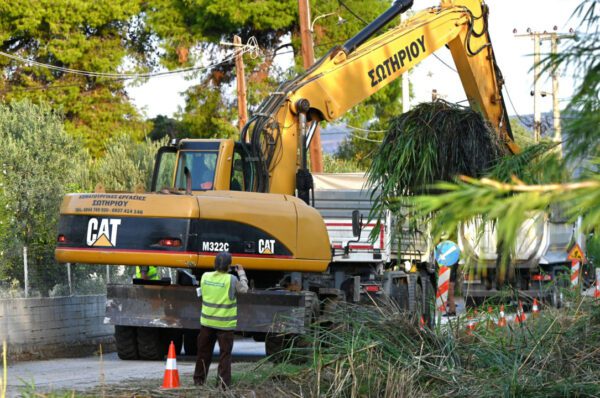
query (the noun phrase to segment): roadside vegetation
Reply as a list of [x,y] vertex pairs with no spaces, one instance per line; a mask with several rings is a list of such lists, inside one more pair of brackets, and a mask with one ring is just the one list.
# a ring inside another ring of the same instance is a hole
[[373,308],[349,307],[338,314],[342,321],[341,326],[331,329],[319,329],[311,347],[289,353],[296,356],[305,354],[310,364],[293,375],[283,375],[282,382],[289,387],[291,383],[297,396],[356,397],[418,397],[422,396],[477,397],[521,396],[530,397],[569,396],[597,396],[600,392],[600,386],[597,381],[600,376],[600,306],[589,299],[574,297],[567,308],[557,310],[544,307],[540,315],[519,324],[512,323],[502,328],[497,326],[498,308],[494,307],[491,312],[476,316],[478,323],[472,332],[467,331],[465,318],[431,329],[422,329],[415,320],[408,317],[393,305],[383,304]]
[[23,390],[23,396],[55,398],[72,396],[83,397],[107,396],[124,397],[139,396],[182,397],[206,396],[213,397],[390,397],[565,397],[570,396],[591,397],[600,395],[600,301],[566,292],[569,298],[565,307],[557,310],[543,305],[538,316],[529,315],[524,323],[515,323],[510,320],[505,328],[497,326],[499,308],[485,306],[486,310],[478,314],[470,313],[477,325],[467,331],[467,318],[462,318],[431,328],[423,328],[393,303],[379,303],[370,308],[356,306],[338,307],[331,319],[333,323],[316,325],[308,338],[298,342],[297,347],[288,349],[275,365],[267,359],[257,363],[234,364],[232,389],[227,392],[220,391],[210,383],[202,387],[193,387],[190,377],[183,377],[181,389],[165,390],[158,388],[160,381],[139,379],[114,385],[103,384],[93,389],[47,393],[35,390],[34,384]]

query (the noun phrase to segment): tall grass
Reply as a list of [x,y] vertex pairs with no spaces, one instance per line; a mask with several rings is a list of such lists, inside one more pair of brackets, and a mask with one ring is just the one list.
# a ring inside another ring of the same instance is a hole
[[420,330],[419,325],[392,305],[384,304],[371,308],[350,306],[339,311],[338,328],[318,328],[312,340],[312,348],[297,348],[296,355],[304,355],[311,361],[309,366],[291,379],[303,396],[322,397],[417,397],[421,396],[464,397],[511,397],[516,396],[535,397],[600,396],[600,307],[589,300],[580,300],[567,309],[553,310],[545,308],[537,318],[531,317],[523,324],[510,324],[505,328],[497,328],[492,320],[480,319],[479,326],[471,333],[466,333],[464,320],[433,329]]

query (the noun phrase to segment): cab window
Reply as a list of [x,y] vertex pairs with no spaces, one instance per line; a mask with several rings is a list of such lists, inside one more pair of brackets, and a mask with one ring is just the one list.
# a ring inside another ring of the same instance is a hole
[[186,179],[184,171],[186,166],[191,175],[192,190],[198,191],[203,190],[212,190],[214,186],[214,180],[218,153],[215,151],[181,151],[178,158],[176,181],[176,188],[182,190],[186,189]]
[[244,149],[241,143],[236,143],[233,156],[230,185],[230,190],[235,191],[254,191],[255,180],[254,177],[254,164],[248,160],[250,155]]
[[243,160],[242,155],[239,151],[235,151],[233,158],[231,178],[230,186],[230,190],[235,191],[245,191],[245,186],[243,164]]

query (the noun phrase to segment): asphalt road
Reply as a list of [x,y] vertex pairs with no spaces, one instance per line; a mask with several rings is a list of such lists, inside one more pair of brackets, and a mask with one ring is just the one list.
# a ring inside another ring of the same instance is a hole
[[[124,361],[119,359],[116,353],[110,353],[103,356],[93,356],[82,358],[56,359],[39,361],[29,361],[16,363],[8,366],[8,380],[7,397],[15,397],[20,396],[23,390],[32,391],[28,386],[35,386],[35,392],[47,392],[64,389],[74,389],[81,390],[94,387],[103,384],[116,384],[127,380],[142,379],[155,379],[158,388],[162,383],[165,367],[165,361]],[[264,343],[258,343],[250,339],[241,339],[235,341],[233,350],[234,362],[252,362],[265,357]],[[192,378],[195,365],[195,358],[183,356],[177,359],[177,364],[180,378]],[[215,368],[218,361],[213,361],[211,369]],[[214,354],[218,353],[217,347]]]

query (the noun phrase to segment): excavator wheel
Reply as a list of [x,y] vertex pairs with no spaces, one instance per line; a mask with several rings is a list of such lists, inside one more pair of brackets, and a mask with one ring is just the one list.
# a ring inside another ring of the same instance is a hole
[[[289,333],[267,333],[265,340],[265,349],[268,359],[273,362],[278,363],[287,361],[298,364],[305,362],[308,356],[304,352],[311,344],[310,340],[305,335]],[[315,322],[319,315],[319,304],[317,295],[313,292],[305,291],[305,324],[307,330],[306,334],[311,333],[311,327]]]
[[122,360],[135,360],[139,359],[138,351],[137,346],[137,340],[136,327],[115,325],[115,338],[118,357]]
[[164,344],[164,341],[161,335],[161,328],[155,328],[139,327],[137,330],[137,339],[138,351],[140,359],[149,360],[162,360],[167,352],[168,346]]

